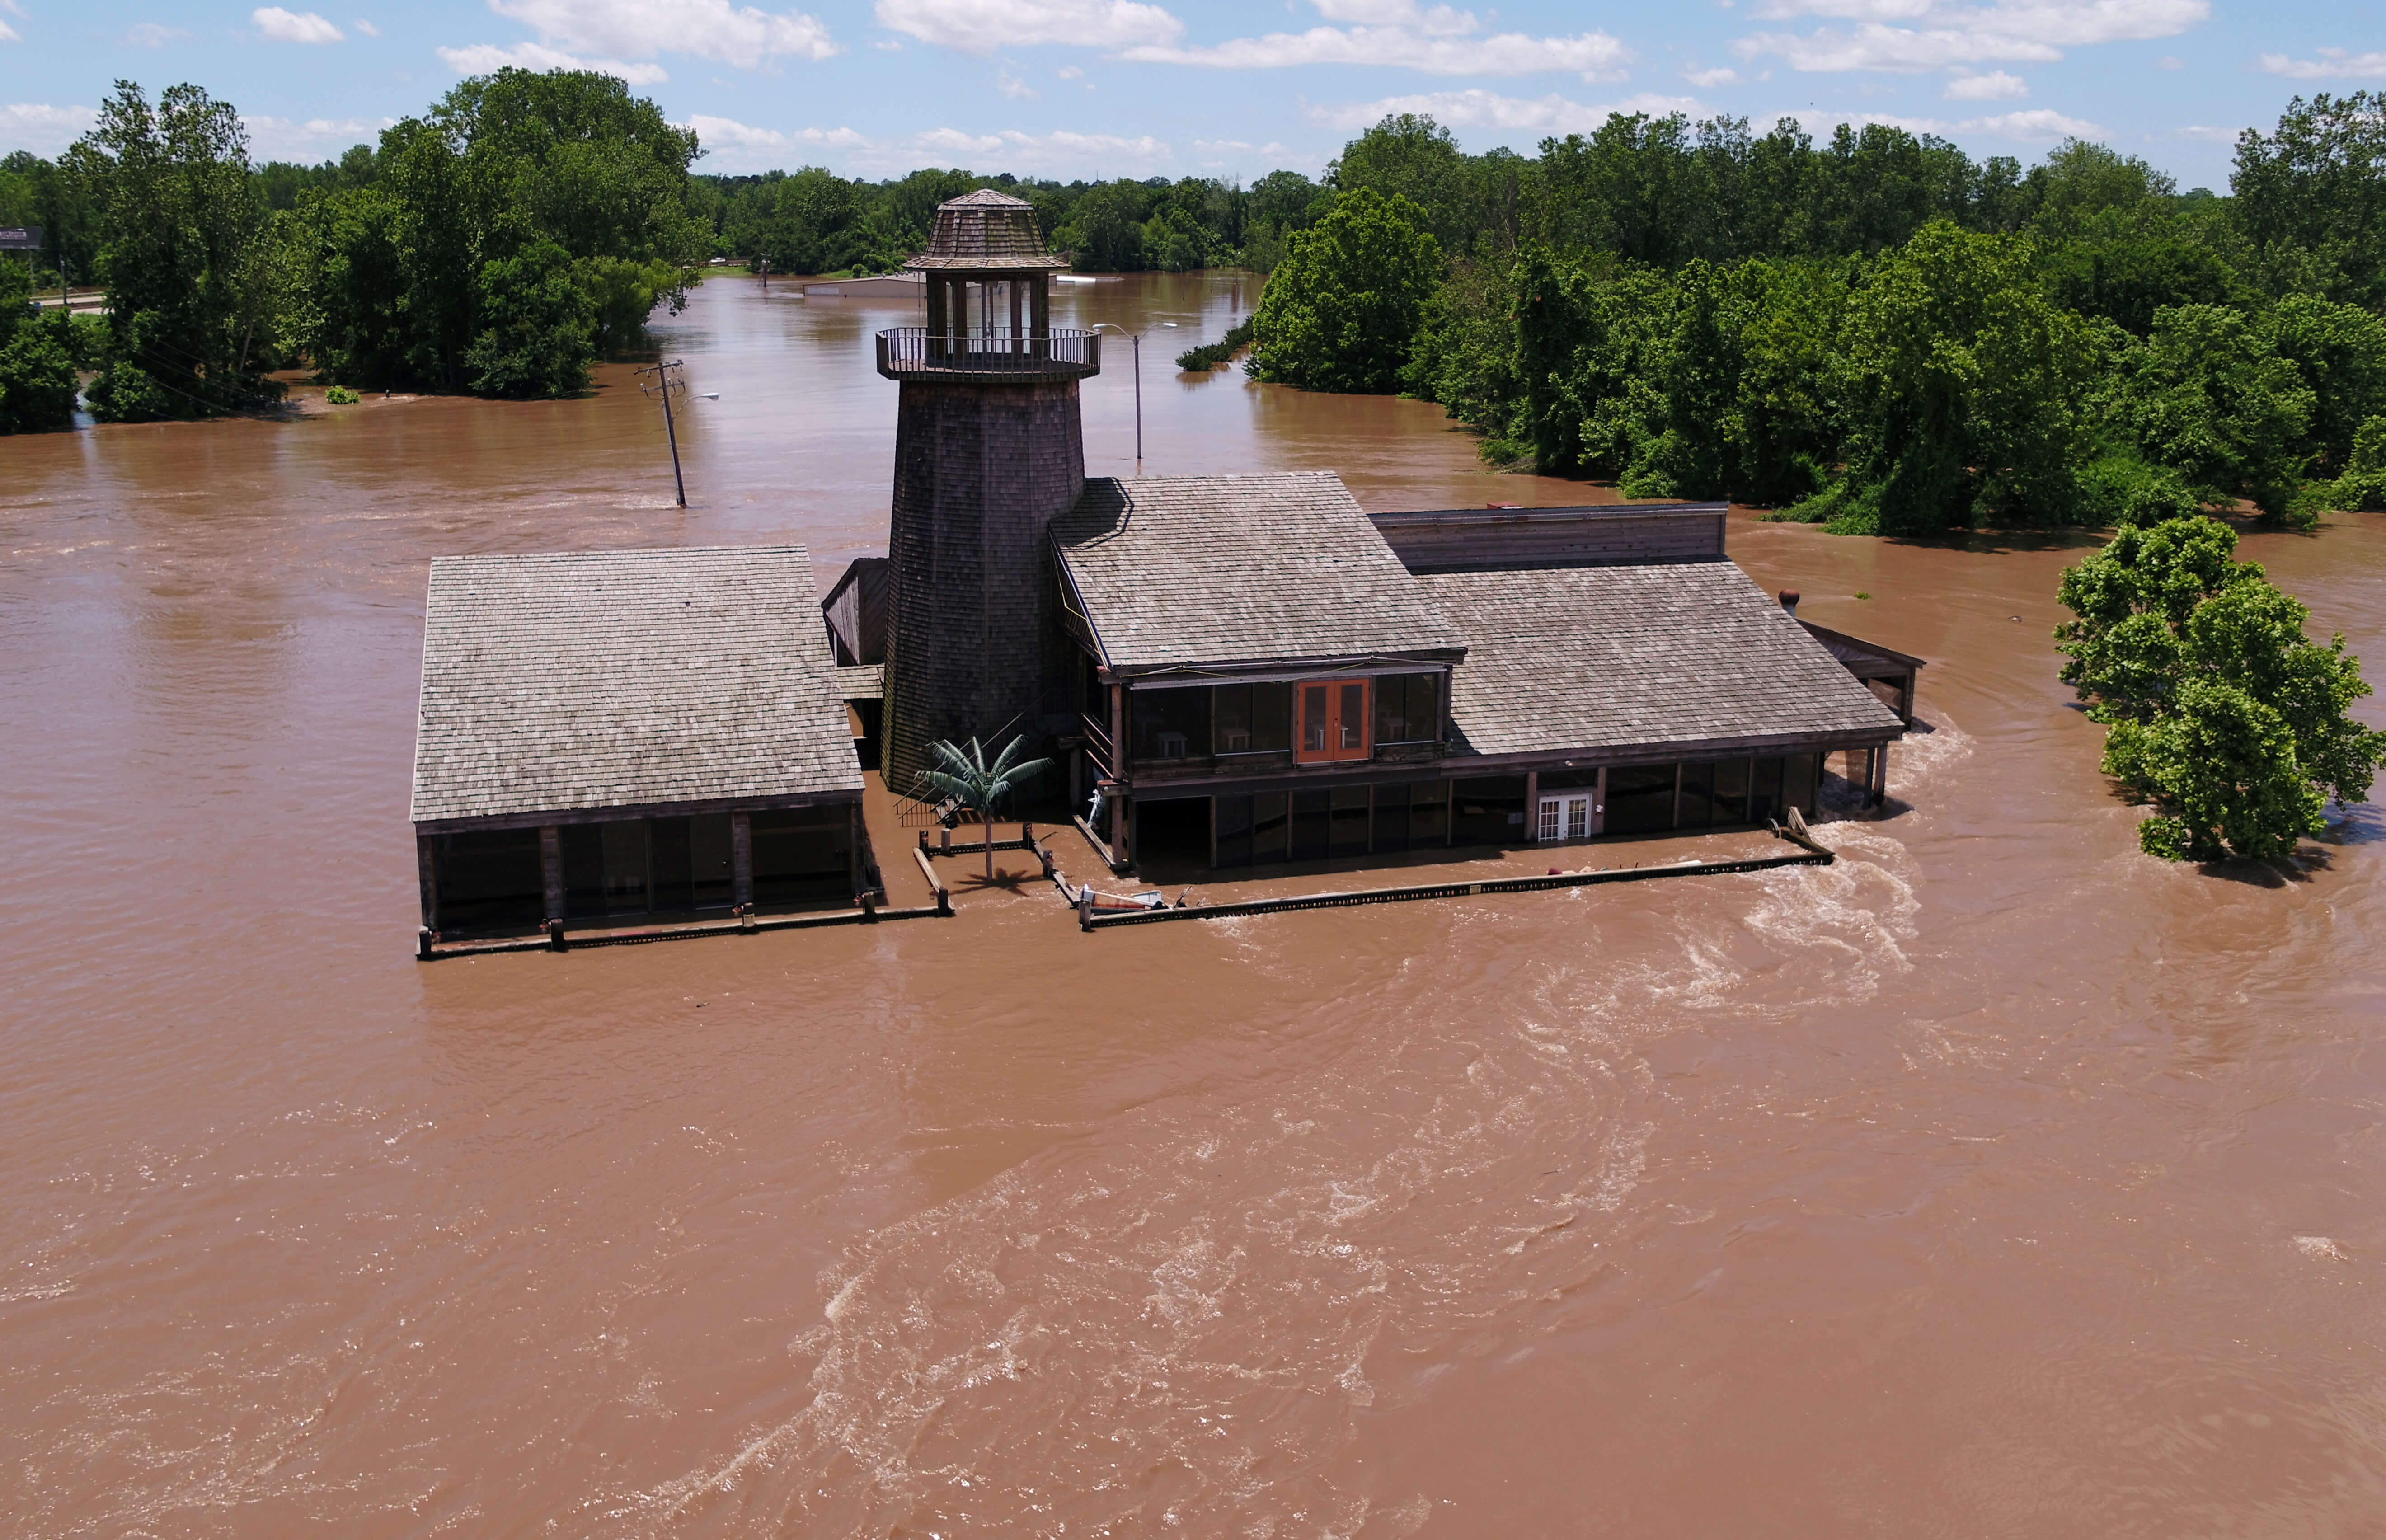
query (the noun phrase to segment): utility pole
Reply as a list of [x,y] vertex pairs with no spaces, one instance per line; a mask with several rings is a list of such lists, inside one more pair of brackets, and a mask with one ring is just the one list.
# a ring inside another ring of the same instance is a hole
[[655,385],[641,384],[642,393],[660,396],[666,420],[667,435],[670,443],[677,494],[677,506],[684,510],[686,507],[684,480],[676,445],[675,426],[671,401],[672,390],[680,383],[670,372],[684,368],[682,359],[659,360],[657,365],[635,371],[638,376],[652,375],[657,377]]

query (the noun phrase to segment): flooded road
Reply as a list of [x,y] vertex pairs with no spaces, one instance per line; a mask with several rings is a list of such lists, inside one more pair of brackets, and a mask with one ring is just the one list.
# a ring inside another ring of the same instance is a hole
[[[661,332],[697,394],[680,425],[692,507],[673,508],[660,417],[620,365],[580,402],[377,401],[295,422],[160,425],[0,442],[0,1533],[150,1535],[2357,1535],[2386,1530],[2386,912],[2379,813],[2356,808],[2291,868],[2211,872],[2141,858],[2049,649],[2065,541],[1908,547],[1734,519],[1732,550],[1760,583],[1802,589],[1805,617],[1925,656],[1920,734],[1891,756],[1892,817],[1825,826],[1835,868],[1081,933],[1051,899],[964,895],[959,920],[418,966],[408,801],[426,561],[441,553],[805,540],[823,579],[885,541],[896,390],[870,369],[868,336],[901,313],[798,297],[720,277]],[[1579,486],[1486,474],[1430,406],[1181,380],[1166,357],[1249,311],[1252,280],[1199,274],[1072,287],[1055,320],[1142,328],[1148,473],[1336,468],[1368,508],[1580,501]],[[2248,540],[2249,554],[2386,676],[2386,519]],[[1089,470],[1133,471],[1132,380],[1116,339],[1085,396]]]

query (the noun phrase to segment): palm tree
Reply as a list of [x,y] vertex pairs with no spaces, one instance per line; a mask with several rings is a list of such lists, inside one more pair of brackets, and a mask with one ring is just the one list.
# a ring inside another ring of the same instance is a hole
[[989,765],[980,742],[973,737],[966,751],[947,741],[934,741],[927,745],[930,752],[945,768],[923,771],[925,780],[936,793],[977,812],[985,831],[985,849],[987,882],[993,881],[992,826],[994,810],[1017,785],[1049,767],[1052,763],[1048,757],[1014,764],[1011,759],[1025,745],[1024,736],[1016,736]]

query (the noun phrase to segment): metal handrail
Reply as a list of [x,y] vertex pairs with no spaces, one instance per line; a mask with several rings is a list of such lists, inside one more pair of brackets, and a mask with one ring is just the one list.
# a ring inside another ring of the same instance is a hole
[[1099,337],[1095,332],[1068,329],[1012,332],[1007,327],[936,330],[925,327],[898,327],[877,332],[876,344],[880,369],[955,368],[977,371],[1038,371],[1060,366],[1099,369]]

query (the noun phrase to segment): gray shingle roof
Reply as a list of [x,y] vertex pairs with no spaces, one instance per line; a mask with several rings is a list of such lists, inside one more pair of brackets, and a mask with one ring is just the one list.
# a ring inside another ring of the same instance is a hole
[[941,204],[935,214],[927,251],[905,263],[906,269],[1011,271],[1067,268],[1068,262],[1049,253],[1033,205],[1023,200],[984,187]]
[[861,782],[802,545],[448,557],[431,564],[411,818],[418,822],[571,810],[860,791]]
[[1499,755],[1901,730],[1899,719],[1729,560],[1692,563],[1429,574],[1417,579],[1469,639],[1468,658],[1455,670],[1452,706],[1460,752]]
[[1136,672],[1169,664],[1253,666],[1279,659],[1359,659],[1378,656],[1462,655],[1467,644],[1411,576],[1335,474],[1328,471],[1140,480],[1089,479],[1076,506],[1052,522],[1053,537],[1111,667]]

